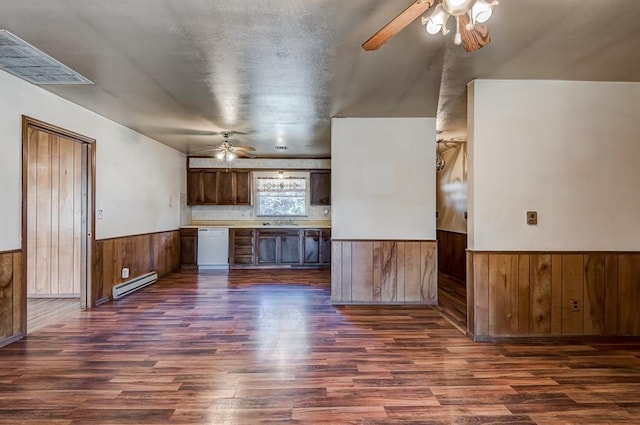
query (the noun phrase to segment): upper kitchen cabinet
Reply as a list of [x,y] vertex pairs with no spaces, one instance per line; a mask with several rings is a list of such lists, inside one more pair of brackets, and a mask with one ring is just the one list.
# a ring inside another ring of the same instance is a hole
[[326,206],[331,205],[331,175],[329,171],[311,171],[309,176],[310,182],[310,205],[321,206]]
[[251,205],[251,198],[250,172],[233,170],[226,171],[217,170],[188,170],[187,177],[188,205]]
[[188,170],[187,175],[187,201],[188,205],[213,205],[217,204],[217,172],[209,170]]
[[218,171],[218,205],[250,205],[251,198],[250,187],[250,173],[247,171],[234,171]]

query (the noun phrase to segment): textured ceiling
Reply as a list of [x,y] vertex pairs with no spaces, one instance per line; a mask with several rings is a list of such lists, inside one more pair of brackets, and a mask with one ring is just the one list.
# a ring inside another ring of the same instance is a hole
[[[359,44],[410,4],[412,0],[256,0],[252,1],[174,0],[36,0],[24,1],[0,0],[0,25],[95,82],[95,86],[49,86],[45,88],[188,154],[220,142],[224,130],[234,131],[234,144],[256,146],[258,156],[326,157],[330,155],[330,117],[438,117],[438,128],[443,138],[466,137],[466,84],[474,78],[505,78],[640,81],[640,34],[636,33],[640,20],[640,0],[503,0],[488,23],[493,43],[470,55],[451,43],[451,36],[428,36],[417,20],[379,50],[365,53]],[[285,154],[274,146],[286,145]]]

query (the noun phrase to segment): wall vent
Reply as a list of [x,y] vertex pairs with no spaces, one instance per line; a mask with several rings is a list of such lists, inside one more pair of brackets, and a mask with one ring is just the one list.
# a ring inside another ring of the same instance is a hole
[[37,85],[60,84],[93,84],[93,82],[28,43],[6,30],[0,29],[0,69],[22,79]]

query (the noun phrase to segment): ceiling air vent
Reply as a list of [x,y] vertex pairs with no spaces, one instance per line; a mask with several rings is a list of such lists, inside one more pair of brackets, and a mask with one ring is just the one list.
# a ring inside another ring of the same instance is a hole
[[287,150],[287,146],[281,145],[276,145],[275,148],[276,146],[276,150]]
[[63,64],[6,30],[0,30],[0,69],[29,82],[40,85],[49,84],[93,84],[93,82],[79,74]]

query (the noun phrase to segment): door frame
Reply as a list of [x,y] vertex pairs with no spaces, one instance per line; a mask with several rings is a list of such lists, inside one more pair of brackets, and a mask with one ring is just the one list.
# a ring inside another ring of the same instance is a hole
[[22,248],[24,259],[22,266],[23,275],[20,284],[20,291],[22,295],[22,334],[27,335],[27,263],[26,259],[27,247],[27,191],[28,159],[27,155],[28,129],[33,128],[66,138],[83,145],[86,150],[86,165],[83,160],[82,174],[83,186],[83,197],[87,200],[82,204],[81,249],[81,274],[81,308],[85,309],[93,307],[94,280],[93,275],[93,255],[95,248],[95,165],[96,140],[22,114]]

